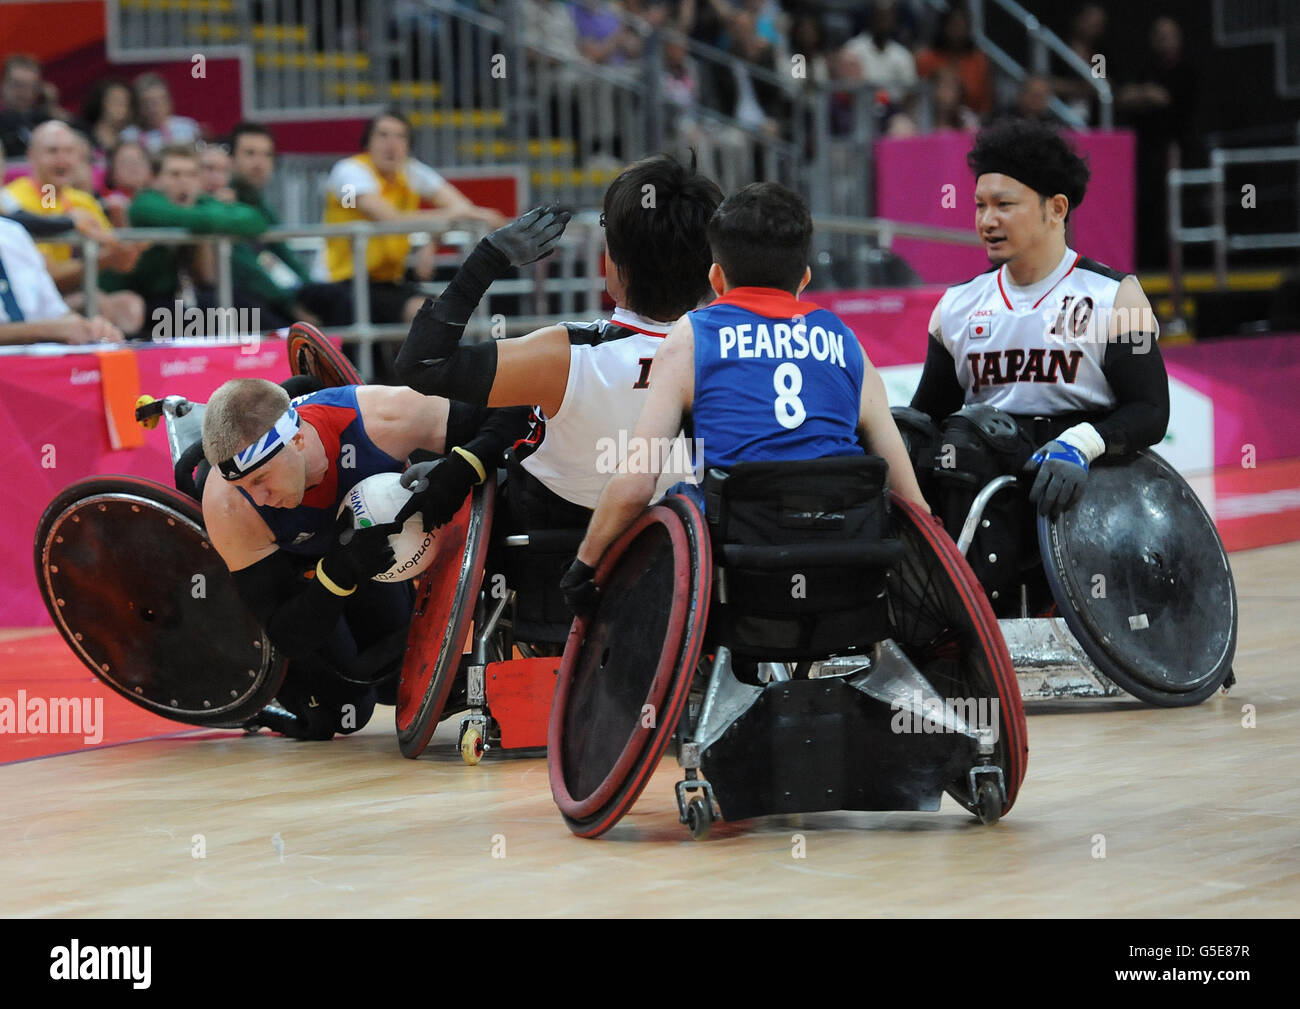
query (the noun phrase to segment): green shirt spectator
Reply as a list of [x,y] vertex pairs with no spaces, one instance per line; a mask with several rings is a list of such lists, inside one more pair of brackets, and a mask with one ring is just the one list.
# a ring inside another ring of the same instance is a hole
[[[286,315],[294,315],[298,289],[313,282],[310,272],[297,254],[285,242],[242,242],[235,246],[232,255],[232,276],[235,287],[267,303]],[[259,190],[246,181],[236,178],[230,182],[239,206],[255,211],[262,221],[265,229],[272,229],[281,222]]]
[[[155,189],[147,189],[139,193],[129,206],[128,219],[132,227],[183,228],[198,236],[219,234],[250,237],[260,234],[268,227],[265,218],[253,208],[236,203],[227,203],[200,193],[197,156],[190,148],[168,148],[159,155]],[[215,280],[215,259],[210,247],[158,244],[147,248],[129,274],[105,272],[100,285],[106,290],[130,289],[142,295],[149,303],[164,303],[176,298],[182,269],[190,273],[196,283],[209,285]]]

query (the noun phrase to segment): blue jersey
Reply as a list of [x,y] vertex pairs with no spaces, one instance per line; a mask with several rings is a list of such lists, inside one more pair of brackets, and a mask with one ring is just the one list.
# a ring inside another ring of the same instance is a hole
[[726,469],[740,462],[811,459],[863,453],[857,437],[865,357],[856,336],[836,315],[775,288],[736,287],[706,307],[689,313],[694,335],[695,369],[693,433],[708,465]]
[[[277,545],[288,552],[314,558],[323,557],[329,549],[340,503],[354,485],[372,475],[383,472],[401,472],[406,465],[377,448],[367,435],[357,401],[356,386],[342,386],[323,390],[292,400],[302,423],[310,424],[320,438],[329,464],[324,479],[305,493],[302,504],[292,509],[253,505],[273,534]],[[251,497],[240,487],[241,494],[253,504]]]

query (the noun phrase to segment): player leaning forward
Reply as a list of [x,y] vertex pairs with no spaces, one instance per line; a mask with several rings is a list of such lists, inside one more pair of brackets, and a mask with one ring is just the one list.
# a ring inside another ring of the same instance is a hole
[[[233,575],[238,593],[273,642],[291,661],[277,700],[304,723],[300,734],[317,739],[364,727],[376,702],[392,703],[412,607],[411,584],[372,581],[395,563],[389,536],[409,514],[421,513],[426,530],[450,520],[472,488],[498,466],[502,450],[527,433],[527,409],[490,410],[403,388],[364,385],[329,388],[292,400],[283,388],[265,380],[247,379],[224,383],[213,395],[204,414],[203,450],[214,471],[203,487],[203,514],[209,537]],[[373,474],[401,472],[417,450],[445,455],[437,466],[423,469],[414,494],[392,523],[355,530],[335,517],[350,488]],[[483,241],[506,250],[513,265],[523,265],[547,254],[564,230],[564,214],[544,231],[520,226],[534,214],[500,228]]]
[[[1157,324],[1138,280],[1087,258],[1066,245],[1066,222],[1085,196],[1089,167],[1050,126],[1008,119],[980,132],[967,160],[976,177],[976,227],[993,269],[945,291],[930,320],[927,359],[911,405],[943,428],[929,461],[913,457],[924,480],[931,461],[935,488],[930,497],[955,538],[975,492],[996,475],[1038,468],[1029,496],[1042,514],[1056,516],[1079,501],[1090,464],[1103,455],[1120,456],[1162,440],[1169,420],[1168,378],[1156,343]],[[1037,556],[1021,494],[997,494],[967,556],[997,608],[1009,611],[1019,603],[1007,593],[1019,577],[1019,557]]]
[[[798,297],[812,278],[808,263],[813,228],[807,207],[797,194],[776,184],[756,182],[725,199],[708,223],[708,237],[714,260],[708,277],[717,299],[676,321],[655,358],[655,377],[635,429],[632,444],[663,444],[689,420],[704,456],[704,467],[726,470],[739,463],[863,455],[865,445],[888,462],[890,482],[900,494],[928,510],[887,403],[883,383],[851,329],[833,314]],[[575,612],[588,612],[595,602],[594,570],[604,552],[652,500],[659,472],[652,453],[648,472],[619,472],[606,484],[575,560],[561,586]],[[682,492],[702,501],[697,487],[681,487]]]

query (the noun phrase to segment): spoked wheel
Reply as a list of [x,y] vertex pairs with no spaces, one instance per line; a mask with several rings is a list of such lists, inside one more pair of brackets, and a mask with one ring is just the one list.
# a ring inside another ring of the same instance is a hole
[[438,529],[433,547],[438,556],[421,577],[398,688],[396,715],[397,736],[402,754],[412,760],[422,754],[447,709],[465,701],[455,688],[457,683],[465,683],[462,668],[463,646],[469,634],[482,581],[495,501],[495,484],[490,481],[477,488],[451,521]]
[[[981,698],[997,704],[997,722],[979,727],[997,730],[995,749],[980,760],[1001,769],[1006,785],[997,813],[1004,816],[1013,805],[1024,775],[1027,759],[1027,734],[1019,687],[1007,648],[982,588],[954,544],[937,522],[915,505],[894,494],[891,520],[894,533],[904,544],[904,558],[897,571],[890,572],[889,587],[894,639],[942,698],[975,699],[982,715]],[[964,775],[947,786],[949,794],[983,821],[996,796],[987,797],[982,789],[972,797],[970,777]]]
[[100,680],[133,703],[164,717],[195,725],[241,727],[271,702],[283,681],[286,664],[241,600],[226,565],[209,541],[198,502],[169,487],[135,476],[102,476],[75,481],[56,496],[39,520],[34,547],[36,582],[55,626],[78,659]]
[[567,825],[578,836],[595,837],[610,829],[631,807],[654,772],[682,716],[702,645],[710,598],[712,565],[708,532],[698,508],[684,498],[670,496],[646,511],[607,552],[595,576],[602,595],[593,615],[575,620],[561,665],[549,722],[547,757],[552,794]]
[[362,384],[361,377],[347,357],[339,350],[313,325],[303,322],[296,322],[291,326],[286,346],[291,374],[296,375],[309,375],[317,379],[326,387],[336,387]]

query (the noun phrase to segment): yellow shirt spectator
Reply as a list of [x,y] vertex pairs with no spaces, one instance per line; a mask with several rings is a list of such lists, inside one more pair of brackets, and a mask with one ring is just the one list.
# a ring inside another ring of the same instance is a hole
[[[32,178],[28,176],[14,180],[0,192],[0,207],[8,210],[21,209],[35,214],[48,216],[65,215],[72,209],[80,209],[91,213],[104,231],[112,231],[112,226],[92,194],[70,186],[62,186],[55,197],[52,186],[45,188],[51,197],[46,200]],[[38,250],[51,262],[62,262],[74,257],[74,247],[65,243],[39,243]]]
[[[377,172],[369,154],[363,153],[341,160],[333,166],[327,181],[327,201],[323,219],[326,224],[370,220],[357,206],[357,198],[370,193],[379,195],[397,211],[405,213],[418,211],[422,199],[430,199],[447,184],[435,170],[413,158],[408,158],[392,179],[386,179]],[[366,258],[369,279],[374,282],[400,282],[404,277],[411,243],[407,234],[375,236],[368,241]],[[327,267],[330,281],[344,281],[353,275],[351,239],[334,237],[327,242]]]

